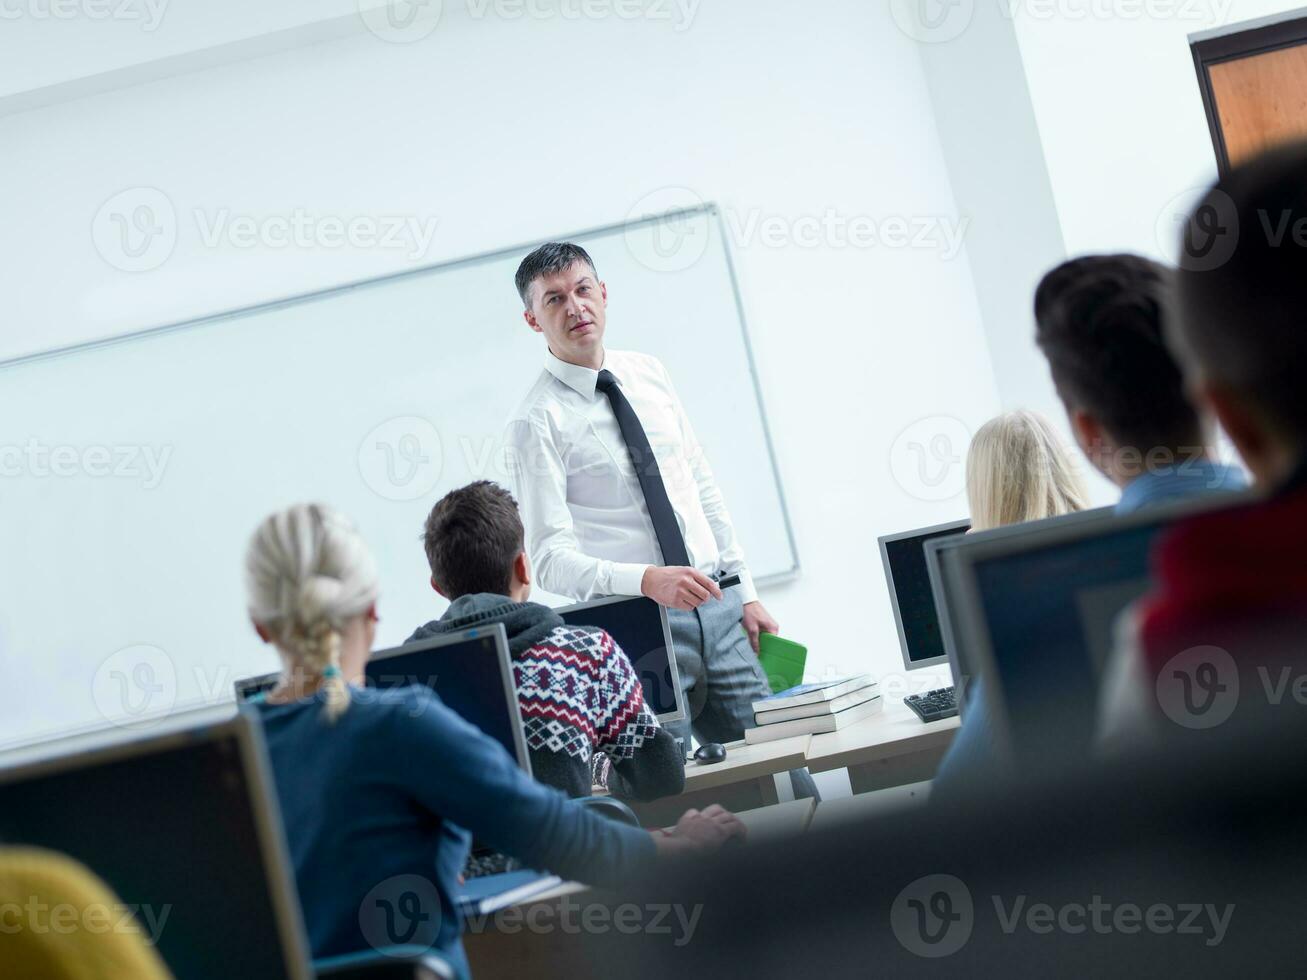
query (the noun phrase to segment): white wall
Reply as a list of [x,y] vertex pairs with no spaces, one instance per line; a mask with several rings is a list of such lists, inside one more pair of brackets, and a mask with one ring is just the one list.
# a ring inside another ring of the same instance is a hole
[[[956,211],[917,49],[881,7],[852,0],[826,3],[805,22],[797,7],[733,2],[670,7],[673,19],[523,17],[473,16],[461,2],[447,2],[440,26],[420,43],[386,43],[367,33],[0,118],[0,186],[11,190],[0,235],[1,358],[47,349],[613,221],[670,199],[717,200],[738,230],[735,249],[760,372],[805,570],[801,580],[763,593],[786,633],[811,644],[813,669],[868,669],[885,676],[902,669],[876,551],[876,535],[962,516],[961,467],[966,435],[999,407],[965,250],[942,243]],[[399,216],[438,223],[435,238],[422,254],[378,248],[205,245],[200,228],[224,216],[289,216],[298,207],[314,217]],[[92,229],[106,230],[102,205],[139,187],[163,191],[175,216],[176,248],[156,269],[124,273],[97,252]],[[838,227],[856,218],[874,221],[879,243],[850,245]],[[0,420],[0,443],[22,442],[22,420]],[[621,345],[620,309],[610,319],[611,342]],[[946,451],[919,459],[911,444]]]
[[1198,189],[1216,178],[1216,163],[1188,41],[1190,34],[1300,8],[1301,0],[1054,0],[1004,0],[1019,4],[1014,20],[1066,246],[1070,253],[1130,250],[1174,262],[1176,255],[1176,214],[1194,202]]

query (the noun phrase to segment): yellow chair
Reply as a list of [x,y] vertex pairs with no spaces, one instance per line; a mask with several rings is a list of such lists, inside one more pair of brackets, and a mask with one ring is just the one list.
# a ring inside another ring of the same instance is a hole
[[103,882],[83,866],[62,855],[34,848],[0,848],[0,978],[16,980],[172,980],[157,952],[146,941],[139,928],[124,929],[123,905]]

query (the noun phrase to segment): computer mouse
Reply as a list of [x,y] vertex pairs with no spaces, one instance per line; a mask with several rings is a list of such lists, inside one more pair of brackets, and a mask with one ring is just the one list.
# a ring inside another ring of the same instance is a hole
[[698,765],[707,765],[719,763],[726,760],[727,751],[723,744],[715,743],[704,743],[694,753],[694,759]]

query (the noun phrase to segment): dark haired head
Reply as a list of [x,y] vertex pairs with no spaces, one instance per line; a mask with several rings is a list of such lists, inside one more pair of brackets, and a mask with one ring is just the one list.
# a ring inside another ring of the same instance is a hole
[[1094,418],[1120,447],[1130,447],[1144,453],[1154,449],[1193,450],[1205,445],[1204,425],[1187,395],[1181,371],[1164,342],[1163,325],[1171,274],[1162,265],[1138,256],[1124,254],[1080,257],[1062,264],[1046,274],[1036,290],[1034,308],[1037,342],[1048,359],[1055,387],[1069,411],[1082,411]]
[[1185,223],[1177,282],[1177,316],[1172,331],[1175,347],[1196,382],[1218,382],[1258,409],[1285,442],[1300,446],[1307,441],[1307,389],[1302,380],[1307,353],[1307,143],[1293,143],[1238,166],[1209,190]]
[[425,524],[424,544],[434,584],[451,601],[467,594],[486,593],[509,595],[512,587],[514,559],[524,550],[524,531],[515,501],[509,492],[489,481],[478,481],[448,493],[434,506]]
[[525,308],[530,309],[530,287],[539,278],[564,271],[579,262],[584,262],[597,275],[592,259],[585,249],[578,245],[571,243],[550,242],[540,246],[527,255],[519,265],[515,278],[515,284]]

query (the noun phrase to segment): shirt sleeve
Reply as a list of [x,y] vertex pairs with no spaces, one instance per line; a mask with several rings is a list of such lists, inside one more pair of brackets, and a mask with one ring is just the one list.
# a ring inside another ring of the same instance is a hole
[[580,600],[609,595],[641,595],[643,577],[648,566],[644,564],[615,562],[591,557],[580,550],[566,496],[567,474],[557,442],[544,419],[515,419],[508,425],[505,442],[509,452],[510,474],[524,527],[527,551],[543,590]]
[[644,870],[654,860],[655,846],[647,831],[599,818],[554,789],[533,781],[517,766],[504,748],[454,713],[428,692],[413,692],[407,704],[395,706],[389,732],[401,781],[431,813],[471,831],[477,839],[538,869],[547,870],[568,879],[611,887]]
[[704,451],[668,374],[664,366],[658,362],[667,390],[675,403],[687,459],[696,482],[701,505],[711,528],[719,553],[719,570],[724,575],[739,574],[741,579],[740,587],[742,604],[757,601],[758,595],[751,576],[746,566],[743,551],[737,539],[729,513]]

